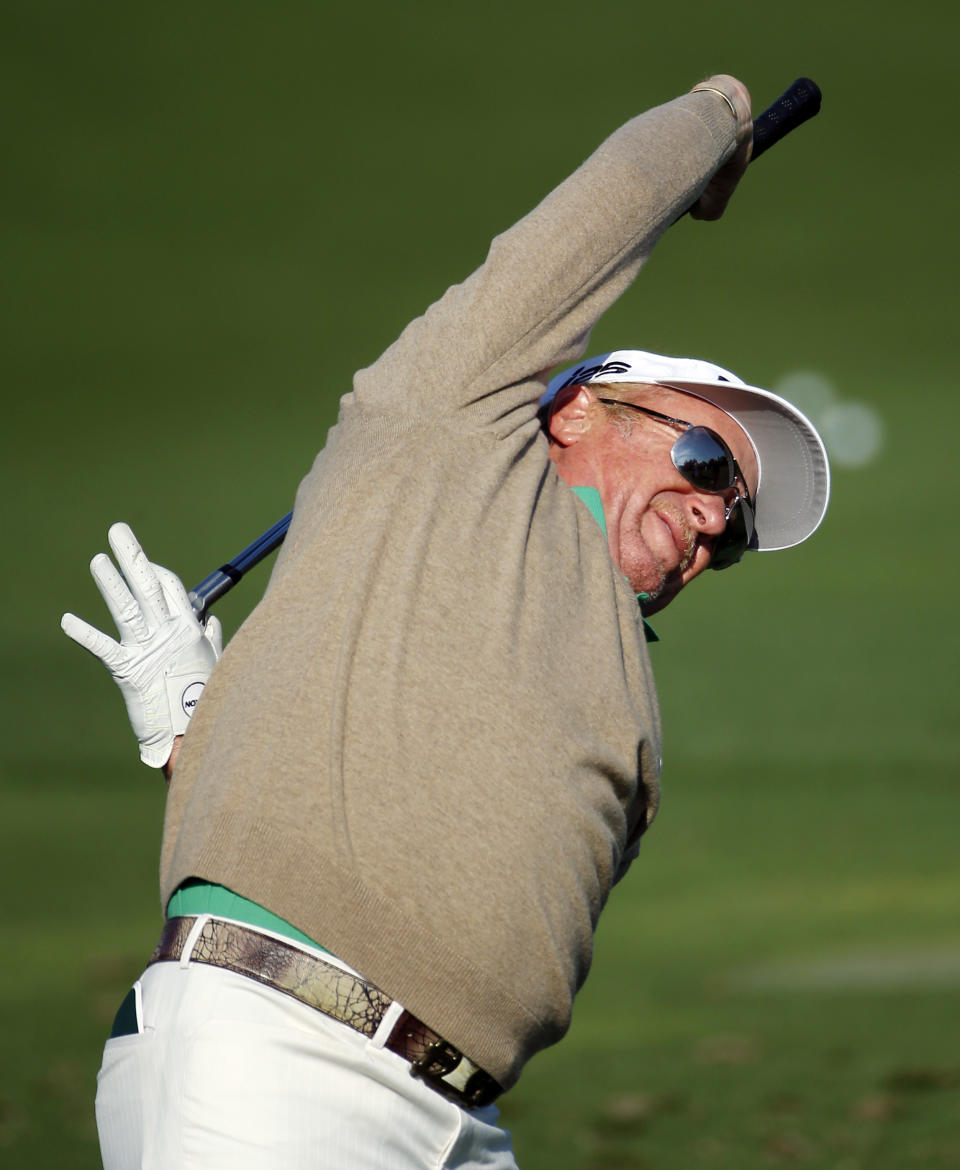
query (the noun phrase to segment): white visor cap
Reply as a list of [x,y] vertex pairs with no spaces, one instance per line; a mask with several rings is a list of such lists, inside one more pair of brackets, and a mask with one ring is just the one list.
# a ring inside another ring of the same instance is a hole
[[806,540],[819,527],[827,508],[830,489],[829,463],[825,446],[813,424],[791,403],[767,390],[747,385],[733,373],[703,360],[670,357],[638,350],[617,350],[595,356],[551,378],[540,405],[549,404],[560,390],[569,386],[596,383],[637,383],[663,386],[687,392],[710,402],[734,418],[753,443],[759,462],[759,482],[755,502],[756,537],[752,547],[761,552],[789,548]]

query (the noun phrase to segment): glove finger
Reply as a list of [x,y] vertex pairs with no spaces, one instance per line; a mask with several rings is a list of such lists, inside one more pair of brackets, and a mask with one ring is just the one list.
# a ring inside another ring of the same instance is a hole
[[150,632],[140,605],[131,592],[126,582],[107,555],[100,553],[93,558],[90,565],[90,571],[123,640],[133,640],[139,643],[145,642],[149,637]]
[[124,523],[116,523],[109,529],[108,537],[120,568],[129,585],[130,590],[138,602],[148,625],[156,629],[170,617],[169,611],[162,587],[153,568],[136,537],[128,525]]
[[122,666],[126,658],[123,647],[113,639],[81,619],[68,612],[61,617],[61,628],[65,634],[100,660],[111,670]]
[[185,615],[195,619],[195,614],[184,586],[178,576],[170,570],[157,564],[150,565],[159,582],[170,614],[181,616]]
[[220,620],[212,614],[207,617],[204,629],[204,636],[211,645],[218,661],[222,653],[222,626]]

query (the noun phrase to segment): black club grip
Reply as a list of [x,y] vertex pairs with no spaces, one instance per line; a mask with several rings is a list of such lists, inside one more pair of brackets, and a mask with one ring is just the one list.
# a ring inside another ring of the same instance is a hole
[[755,160],[769,148],[793,130],[819,112],[821,105],[821,92],[817,84],[807,78],[799,78],[777,100],[754,120],[753,146],[751,160]]

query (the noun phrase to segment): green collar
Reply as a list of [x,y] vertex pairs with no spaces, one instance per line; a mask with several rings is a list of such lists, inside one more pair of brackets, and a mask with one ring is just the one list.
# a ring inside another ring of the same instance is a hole
[[[587,486],[573,486],[572,490],[584,503],[605,535],[607,534],[606,523],[599,491],[595,488]],[[642,619],[647,642],[655,642],[661,640],[646,620]],[[638,593],[637,598],[638,606],[648,599],[649,595],[645,593]]]

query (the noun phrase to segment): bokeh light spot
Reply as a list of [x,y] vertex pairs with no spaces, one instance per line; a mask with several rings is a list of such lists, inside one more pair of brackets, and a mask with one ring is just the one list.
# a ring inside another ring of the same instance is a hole
[[838,402],[827,406],[821,419],[822,435],[832,461],[841,466],[854,468],[865,466],[879,454],[884,442],[884,428],[882,419],[872,406],[861,402]]
[[819,371],[799,370],[782,377],[774,387],[774,392],[791,402],[807,416],[819,431],[827,448],[830,459],[835,466],[849,468],[860,468],[871,462],[883,448],[885,433],[882,417],[874,407],[864,402],[842,400],[830,379]]

